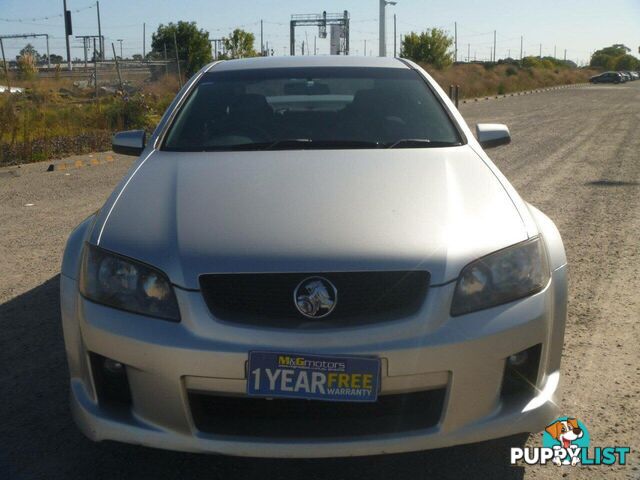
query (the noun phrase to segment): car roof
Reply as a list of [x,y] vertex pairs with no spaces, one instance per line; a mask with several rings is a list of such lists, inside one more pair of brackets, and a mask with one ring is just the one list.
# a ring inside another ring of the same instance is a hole
[[252,69],[299,67],[368,67],[408,69],[409,67],[399,59],[391,57],[374,57],[334,55],[322,55],[312,56],[283,56],[257,57],[223,61],[210,64],[210,69],[217,71],[226,71]]

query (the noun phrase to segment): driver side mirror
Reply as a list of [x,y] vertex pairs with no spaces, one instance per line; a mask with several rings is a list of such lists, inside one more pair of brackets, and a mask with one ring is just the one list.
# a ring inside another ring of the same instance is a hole
[[511,138],[509,130],[507,126],[502,124],[476,124],[476,134],[478,141],[483,148],[491,148],[511,143]]
[[139,156],[143,151],[145,146],[146,134],[144,130],[131,130],[116,133],[112,139],[112,149],[114,153],[125,154],[123,155]]

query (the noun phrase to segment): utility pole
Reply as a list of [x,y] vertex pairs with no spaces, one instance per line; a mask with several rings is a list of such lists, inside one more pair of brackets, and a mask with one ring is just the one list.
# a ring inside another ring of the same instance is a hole
[[521,36],[520,49],[520,61],[524,60],[523,59],[523,36]]
[[146,23],[143,23],[143,51],[142,60],[144,63],[146,56]]
[[458,45],[457,26],[457,22],[454,22],[454,63],[457,63],[458,57]]
[[542,44],[540,44],[539,54],[539,58],[542,59]]
[[495,64],[496,58],[496,30],[494,30],[494,34],[493,51],[493,61]]
[[70,13],[67,9],[66,0],[63,0],[63,4],[65,24],[65,32],[66,50],[67,56],[68,70],[71,71],[72,69],[72,63],[71,58],[70,47],[69,36],[72,35],[71,28],[71,18]]
[[178,50],[176,35],[175,31],[174,30],[173,36],[174,40],[174,44],[176,60],[178,77],[179,77],[179,83],[181,89],[182,87],[182,80],[180,68],[180,64]]
[[554,58],[555,60],[557,56],[556,53],[556,45],[554,45]]
[[379,0],[379,56],[384,57],[386,56],[386,5],[395,5],[397,2],[393,0]]
[[261,55],[264,55],[264,49],[263,30],[263,21],[261,18],[260,23],[260,39],[261,51]]
[[[314,35],[314,56],[317,55],[317,47],[316,45],[317,35]],[[268,47],[267,48],[268,50]]]
[[212,39],[211,41],[213,44],[213,59],[218,61],[219,57],[219,53],[221,45],[222,39]]
[[470,58],[470,42],[468,45],[468,51],[467,62],[469,63],[471,61]]
[[99,106],[98,101],[98,96],[99,92],[98,87],[98,77],[97,60],[98,56],[96,48],[96,39],[94,36],[93,41],[93,47],[94,55],[93,53],[94,73],[94,80],[95,94],[96,102]]
[[567,49],[565,49],[564,52],[564,60],[566,63],[567,57]]
[[367,41],[365,38],[364,43],[364,56],[367,56]]
[[165,75],[168,75],[168,63],[167,54],[166,43],[163,43],[164,52],[165,70]]
[[46,40],[47,58],[47,68],[50,69],[51,69],[50,51],[49,48],[49,36],[48,34],[44,34],[46,35]]
[[[83,44],[84,56],[85,62],[84,60],[85,66],[84,64],[85,72],[88,68],[88,52],[91,45],[91,39],[100,38],[96,35],[83,35],[74,37],[77,39],[83,39]],[[94,51],[92,57],[92,63],[98,60],[96,49],[95,51],[95,43],[94,46]]]
[[379,56],[383,57],[386,56],[386,19],[385,14],[386,0],[379,0]]
[[123,93],[124,92],[124,88],[121,74],[120,69],[118,58],[116,54],[115,46],[113,42],[112,43],[112,49],[118,77],[119,81],[120,89]]
[[394,36],[394,44],[393,42],[394,48],[394,58],[398,57],[397,56],[397,42],[396,23],[396,16],[395,12],[393,18],[394,24],[393,22],[394,30],[393,28]]
[[120,59],[122,60],[124,58],[123,55],[123,39],[117,39],[120,45]]
[[10,80],[9,76],[8,67],[6,62],[4,49],[3,42],[2,38],[0,38],[0,48],[2,55],[3,67],[7,83],[7,86],[10,93],[11,89]]
[[87,51],[88,47],[87,43],[89,39],[85,37],[83,37],[83,42],[84,60],[85,66],[85,73],[88,67],[88,60]]
[[97,14],[98,28],[98,32],[100,51],[100,55],[97,57],[101,60],[104,60],[104,42],[101,31],[101,25],[100,12],[99,1],[96,1]]

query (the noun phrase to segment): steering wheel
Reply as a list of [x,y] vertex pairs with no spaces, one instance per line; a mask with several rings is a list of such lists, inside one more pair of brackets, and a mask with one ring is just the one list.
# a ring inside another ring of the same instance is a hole
[[216,136],[221,135],[229,135],[233,134],[250,138],[255,143],[269,142],[273,140],[273,136],[263,128],[243,122],[231,122],[215,128],[214,133]]

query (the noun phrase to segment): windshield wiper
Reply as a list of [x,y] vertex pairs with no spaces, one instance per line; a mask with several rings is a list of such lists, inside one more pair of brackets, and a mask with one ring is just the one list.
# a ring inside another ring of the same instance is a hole
[[458,142],[434,141],[424,138],[417,138],[413,139],[401,139],[394,142],[385,146],[388,148],[433,148],[440,147],[457,146],[461,144]]
[[403,139],[390,143],[385,143],[373,141],[357,140],[315,140],[308,138],[292,138],[288,139],[282,139],[270,142],[255,142],[236,144],[208,145],[200,147],[178,148],[166,148],[167,150],[176,151],[208,151],[212,152],[219,151],[247,151],[270,150],[295,150],[366,149],[395,148],[426,148],[456,146],[461,144],[454,142],[432,141],[428,139]]
[[294,138],[292,139],[281,139],[273,142],[267,145],[263,150],[280,149],[291,148],[295,149],[297,147],[304,146],[312,143],[312,139],[306,138]]
[[282,139],[274,142],[266,146],[263,150],[284,149],[347,149],[352,148],[356,149],[375,148],[381,148],[383,145],[377,142],[354,140],[314,140],[306,138],[299,139]]

